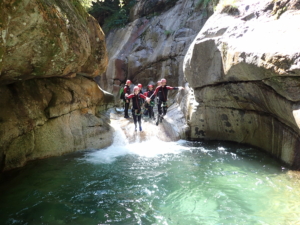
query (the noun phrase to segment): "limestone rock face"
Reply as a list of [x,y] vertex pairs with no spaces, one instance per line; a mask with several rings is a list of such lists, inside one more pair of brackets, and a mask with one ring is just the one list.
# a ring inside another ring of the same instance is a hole
[[188,114],[190,121],[191,130],[190,139],[227,140],[254,145],[267,151],[296,168],[300,169],[300,157],[299,152],[300,146],[299,115],[300,107],[299,103],[300,49],[300,27],[298,21],[300,22],[299,1],[253,1],[246,0],[235,3],[237,7],[232,15],[230,10],[215,13],[206,23],[189,48],[184,60],[184,73],[189,84],[194,90],[197,107]]
[[2,0],[0,4],[0,130],[0,171],[20,167],[30,160],[59,155],[78,150],[103,148],[111,143],[113,130],[109,124],[109,120],[105,112],[114,99],[112,95],[100,89],[98,85],[90,78],[94,77],[104,72],[107,65],[107,59],[104,34],[96,20],[85,12],[78,0]]
[[113,100],[113,96],[101,90],[95,82],[83,77],[78,77],[71,79],[56,78],[42,79],[36,79],[15,83],[0,87],[0,92],[1,96],[0,101],[0,157],[1,167],[6,170],[24,165],[26,161],[51,156],[60,155],[64,153],[78,150],[102,148],[108,146],[112,140],[112,130],[109,124],[109,117],[105,116],[105,111]]
[[138,1],[134,8],[131,9],[130,16],[131,21],[133,21],[142,17],[149,16],[154,16],[155,14],[159,14],[165,11],[166,11],[176,4],[177,0],[172,1],[166,0],[153,0],[149,1]]
[[[101,80],[101,87],[113,93],[117,96],[120,88],[120,84],[124,84],[127,79],[131,79],[134,84],[141,83],[144,87],[150,83],[155,82],[163,77],[167,79],[167,84],[171,86],[181,86],[185,84],[182,68],[182,64],[184,56],[190,44],[202,27],[207,19],[211,9],[204,9],[197,7],[193,1],[183,0],[178,1],[172,1],[173,3],[169,6],[170,1],[142,1],[138,2],[131,12],[131,16],[132,22],[124,28],[115,30],[107,35],[106,41],[109,60],[107,69]],[[173,99],[176,93],[171,91],[169,96]]]
[[71,76],[75,73],[83,73],[85,76],[94,77],[101,74],[105,69],[107,64],[107,60],[105,44],[105,36],[96,20],[84,11],[78,0],[23,0],[19,1],[11,0],[4,0],[0,2],[1,13],[0,18],[0,84],[6,84],[33,78],[58,77]]

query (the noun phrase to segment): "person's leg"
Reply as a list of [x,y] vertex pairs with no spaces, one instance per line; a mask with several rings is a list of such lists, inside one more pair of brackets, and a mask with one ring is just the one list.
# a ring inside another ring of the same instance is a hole
[[149,104],[147,103],[145,103],[144,115],[147,116],[148,116],[149,110]]
[[148,109],[149,113],[148,111],[149,117],[151,119],[153,115],[153,108],[150,104],[149,106]]
[[126,118],[126,112],[128,109],[126,107],[126,101],[124,99],[124,118]]
[[167,102],[164,102],[163,105],[163,115],[165,116],[167,112],[168,106],[167,107]]
[[137,131],[137,117],[135,113],[135,109],[132,109],[132,114],[134,122],[135,127],[135,131]]
[[139,115],[138,117],[137,115],[139,126],[140,131],[142,131],[141,120],[141,115]]
[[152,109],[152,115],[154,121],[156,119],[155,116],[153,108]]
[[155,104],[154,101],[151,101],[150,104],[151,110],[150,114],[151,112],[151,117],[155,120],[154,112],[154,108]]
[[124,118],[129,118],[128,112],[129,108],[129,101],[127,102],[125,102],[125,107],[124,114]]
[[162,102],[160,99],[158,102],[158,114],[161,115],[162,113],[162,107],[161,106]]

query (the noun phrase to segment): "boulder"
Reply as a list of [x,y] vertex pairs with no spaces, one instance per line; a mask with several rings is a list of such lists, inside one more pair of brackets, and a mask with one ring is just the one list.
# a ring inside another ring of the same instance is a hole
[[109,124],[109,120],[105,112],[110,107],[114,99],[112,95],[104,91],[91,79],[103,73],[107,65],[107,58],[104,34],[96,20],[88,14],[80,4],[79,0],[23,0],[19,1],[11,0],[2,0],[0,4],[0,106],[0,171],[7,170],[22,166],[30,160],[59,155],[78,150],[102,148],[111,144],[113,130]]
[[60,155],[78,150],[93,149],[97,149],[105,147],[111,144],[113,135],[112,134],[113,130],[110,126],[108,117],[105,113],[113,101],[113,96],[101,90],[95,82],[84,77],[79,77],[72,79],[57,78],[39,79],[34,79],[15,83],[0,87],[1,98],[0,101],[0,165],[3,170],[7,170],[24,165],[27,161],[52,156]]
[[1,14],[0,19],[0,84],[7,84],[34,78],[61,77],[68,77],[75,73],[81,73],[89,77],[94,77],[101,74],[105,69],[107,64],[107,60],[105,42],[105,36],[96,20],[87,13],[81,6],[78,0],[66,1],[68,0],[34,0],[30,1],[26,0],[19,1],[9,0],[5,0],[0,3]]
[[194,92],[197,105],[194,110],[190,110],[188,115],[191,128],[190,138],[194,140],[200,139],[213,140],[225,140],[248,144],[258,147],[275,156],[294,168],[300,169],[300,158],[298,153],[300,145],[299,116],[299,88],[300,65],[299,42],[300,32],[299,25],[300,15],[297,6],[300,1],[252,1],[246,0],[238,2],[234,5],[224,5],[216,12],[209,19],[190,46],[184,59],[184,74]]

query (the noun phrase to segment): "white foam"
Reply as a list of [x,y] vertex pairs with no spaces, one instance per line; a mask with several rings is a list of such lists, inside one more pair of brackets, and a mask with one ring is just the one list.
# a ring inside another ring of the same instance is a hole
[[[88,162],[97,164],[102,163],[111,163],[115,161],[118,157],[123,156],[130,154],[148,158],[159,157],[165,154],[178,154],[186,150],[190,150],[190,148],[183,146],[186,141],[180,140],[177,142],[165,142],[160,140],[155,136],[149,135],[145,141],[141,141],[142,137],[145,134],[138,132],[134,134],[137,135],[135,143],[129,143],[129,142],[124,132],[121,128],[118,120],[112,120],[111,125],[115,130],[113,144],[107,148],[94,151],[86,154],[84,160],[88,161]],[[156,125],[153,129],[157,129]]]
[[111,146],[106,149],[92,152],[86,154],[85,160],[89,162],[98,164],[99,163],[111,163],[115,161],[118,157],[130,154],[149,158],[159,157],[165,154],[177,154],[190,149],[181,145],[185,141],[171,142],[165,142],[153,137],[152,139],[144,142],[135,143],[127,144],[120,145],[120,142],[115,143]]

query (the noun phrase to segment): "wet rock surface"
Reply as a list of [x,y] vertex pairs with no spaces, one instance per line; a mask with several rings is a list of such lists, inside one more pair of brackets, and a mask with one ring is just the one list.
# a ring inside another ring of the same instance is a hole
[[0,170],[7,170],[22,166],[29,160],[59,155],[78,150],[98,148],[108,146],[112,140],[112,130],[105,112],[114,100],[112,95],[102,90],[92,79],[105,71],[107,64],[107,58],[104,34],[96,20],[87,13],[77,0],[68,1],[64,0],[35,0],[31,1],[25,0],[18,1],[10,0],[0,1],[0,96]]
[[296,37],[300,37],[299,25],[296,25],[300,18],[299,10],[295,6],[295,1],[284,1],[280,2],[268,1],[241,1],[236,4],[238,14],[225,11],[214,12],[192,43],[184,59],[184,74],[190,86],[194,91],[196,106],[188,115],[191,129],[190,138],[195,140],[199,139],[214,140],[226,140],[249,144],[263,149],[292,166],[299,169],[300,165],[299,146],[300,148],[299,115],[299,84],[300,67],[299,42]]

